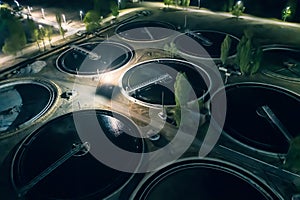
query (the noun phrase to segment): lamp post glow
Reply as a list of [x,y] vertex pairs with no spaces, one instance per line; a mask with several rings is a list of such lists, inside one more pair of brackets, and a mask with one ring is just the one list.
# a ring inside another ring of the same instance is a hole
[[290,6],[286,7],[282,12],[282,17],[283,21],[286,21],[287,18],[291,16],[292,12]]
[[20,5],[18,2],[19,1],[14,0],[14,2],[17,6],[19,9]]
[[44,20],[45,16],[45,13],[43,8],[41,8],[42,17]]
[[83,19],[83,11],[81,9],[80,12],[79,11],[81,22]]
[[66,18],[64,14],[62,14],[62,17],[65,24],[66,24]]
[[120,9],[121,1],[122,0],[118,0],[118,9]]

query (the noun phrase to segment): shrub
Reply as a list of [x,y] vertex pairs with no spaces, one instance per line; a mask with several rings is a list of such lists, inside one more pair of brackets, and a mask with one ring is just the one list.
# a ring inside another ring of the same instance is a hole
[[223,65],[225,65],[226,62],[228,57],[229,52],[231,45],[231,39],[229,35],[227,34],[223,41],[221,45],[221,53],[220,58]]
[[238,45],[237,48],[236,64],[240,67],[240,70],[243,75],[252,75],[256,73],[259,69],[262,58],[262,50],[263,49],[254,47],[253,43],[252,42],[252,38],[253,34],[251,32],[245,31],[245,33]]
[[231,11],[231,13],[235,16],[237,17],[235,18],[239,18],[239,16],[244,12],[245,8],[242,2],[240,1],[238,1],[233,7]]

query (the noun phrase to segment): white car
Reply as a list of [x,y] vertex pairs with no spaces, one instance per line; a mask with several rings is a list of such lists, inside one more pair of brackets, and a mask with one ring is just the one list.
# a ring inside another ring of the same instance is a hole
[[86,36],[87,35],[87,31],[85,30],[80,30],[76,32],[76,35],[80,37],[82,36]]

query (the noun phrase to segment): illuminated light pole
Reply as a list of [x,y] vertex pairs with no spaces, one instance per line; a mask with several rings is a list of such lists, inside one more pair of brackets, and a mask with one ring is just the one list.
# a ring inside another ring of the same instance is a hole
[[42,18],[45,19],[45,13],[43,8],[41,8]]
[[14,0],[14,2],[17,6],[19,9],[20,3],[19,5],[18,1]]
[[31,15],[31,10],[29,6],[27,6],[28,14]]
[[66,18],[64,14],[62,14],[62,17],[65,24],[66,24]]
[[118,0],[118,9],[120,9],[121,1],[122,0]]
[[81,22],[83,19],[83,11],[81,9],[80,12],[79,11]]

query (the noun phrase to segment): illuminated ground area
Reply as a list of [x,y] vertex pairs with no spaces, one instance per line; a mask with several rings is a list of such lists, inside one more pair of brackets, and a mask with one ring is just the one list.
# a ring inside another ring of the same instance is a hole
[[[1,165],[0,176],[5,178],[0,178],[0,193],[7,197],[6,199],[13,199],[10,195],[18,193],[14,189],[11,184],[15,181],[17,182],[18,186],[25,186],[27,181],[37,174],[39,175],[38,171],[40,171],[46,168],[61,155],[68,151],[74,143],[76,143],[78,136],[74,129],[72,124],[66,121],[63,120],[65,115],[67,119],[73,111],[85,110],[88,109],[107,110],[114,111],[123,115],[126,119],[129,118],[133,119],[136,125],[142,125],[138,128],[145,133],[150,135],[156,132],[158,121],[162,119],[158,117],[162,110],[161,106],[150,110],[148,106],[135,103],[134,98],[132,101],[128,100],[128,95],[124,95],[124,91],[128,91],[137,84],[149,81],[151,82],[152,78],[162,75],[167,71],[154,70],[150,70],[155,67],[149,67],[146,74],[137,73],[134,79],[126,77],[136,73],[136,66],[144,66],[140,63],[158,59],[169,59],[173,56],[168,52],[163,51],[165,44],[169,44],[174,41],[172,37],[168,37],[163,31],[163,37],[154,35],[149,29],[144,29],[137,21],[144,21],[148,22],[159,21],[163,21],[172,25],[172,32],[174,32],[174,26],[180,34],[184,34],[186,30],[203,30],[220,31],[241,38],[245,29],[251,27],[254,31],[255,35],[254,40],[262,45],[281,44],[291,45],[299,47],[299,38],[291,38],[290,35],[295,35],[300,27],[296,24],[285,24],[282,22],[275,22],[264,19],[253,18],[250,16],[244,16],[240,19],[232,18],[232,16],[226,13],[217,14],[203,10],[190,12],[190,10],[179,10],[176,12],[170,12],[165,10],[154,8],[151,10],[152,14],[148,16],[138,17],[132,20],[134,22],[134,27],[139,27],[143,34],[139,35],[137,41],[134,41],[134,37],[127,38],[116,36],[116,27],[121,24],[124,18],[120,18],[117,25],[112,25],[101,34],[111,39],[112,36],[116,43],[125,43],[133,39],[133,41],[130,41],[130,46],[135,50],[131,57],[124,56],[124,51],[120,50],[122,59],[118,60],[118,56],[113,55],[118,62],[108,71],[103,70],[103,68],[98,66],[99,62],[95,62],[95,60],[100,59],[102,55],[107,55],[111,53],[110,51],[93,54],[93,46],[85,46],[85,44],[91,44],[103,41],[103,37],[92,36],[86,37],[82,37],[77,41],[68,46],[62,47],[57,49],[40,57],[37,57],[36,60],[43,60],[48,64],[42,70],[33,74],[28,74],[22,73],[23,69],[30,63],[22,63],[13,69],[3,72],[0,79],[15,78],[31,78],[38,79],[42,78],[50,80],[56,84],[59,88],[58,96],[59,96],[57,105],[52,109],[48,116],[41,121],[33,123],[21,132],[5,139],[1,140],[0,150],[4,153],[1,156],[1,162],[9,155],[3,165]],[[281,167],[283,164],[282,154],[277,154],[278,152],[283,153],[282,147],[286,153],[287,145],[281,146],[276,151],[272,149],[269,151],[275,151],[275,155],[266,155],[256,150],[262,147],[258,145],[253,145],[255,151],[250,151],[248,147],[241,147],[224,135],[221,135],[219,142],[208,156],[211,158],[215,158],[235,164],[244,169],[238,176],[233,176],[237,171],[240,172],[239,169],[235,168],[227,174],[218,170],[212,173],[218,173],[217,178],[221,177],[224,182],[224,184],[229,185],[231,178],[235,179],[237,186],[251,190],[249,194],[253,194],[253,199],[262,197],[262,193],[257,191],[257,188],[247,182],[244,178],[248,176],[248,172],[244,174],[244,170],[253,173],[255,176],[262,177],[272,189],[276,190],[284,199],[291,199],[291,195],[296,192],[295,183],[297,180],[297,175],[284,171]],[[231,95],[229,98],[228,112],[238,113],[229,115],[234,118],[228,118],[229,123],[226,127],[227,132],[230,132],[230,128],[238,126],[235,120],[236,118],[244,126],[252,126],[252,123],[257,126],[250,127],[245,140],[257,140],[255,144],[260,142],[260,135],[256,134],[256,129],[258,125],[254,122],[259,116],[255,113],[246,113],[249,112],[257,111],[257,107],[268,105],[285,126],[290,128],[293,136],[298,134],[299,128],[299,123],[295,122],[294,118],[296,110],[299,106],[299,101],[294,99],[299,97],[300,91],[299,82],[284,81],[280,79],[268,76],[260,72],[252,76],[243,76],[231,75],[228,79],[228,84],[232,84],[246,82],[254,82],[265,83],[277,86],[279,86],[295,93],[291,99],[285,100],[286,96],[280,93],[278,94],[272,90],[263,90],[266,88],[259,89],[258,93],[254,91],[255,95],[249,95],[248,90],[245,95],[242,91],[237,89],[237,93],[233,90],[227,94]],[[170,156],[179,151],[182,153],[182,157],[191,156],[197,156],[200,148],[207,133],[206,130],[209,120],[207,120],[207,123],[197,128],[196,138],[192,137],[189,127],[184,127],[184,134],[179,136],[179,139],[183,144],[186,140],[191,139],[192,143],[188,149],[183,149],[182,145],[178,145],[173,148],[168,148],[164,149]],[[156,150],[166,146],[165,144],[169,144],[171,139],[178,135],[178,129],[172,124],[166,123],[160,133],[161,135],[160,139],[153,141],[146,137],[144,140],[148,149],[153,152]],[[21,152],[29,152],[30,149],[25,148],[30,142],[37,147],[42,147],[45,152],[41,151],[44,155],[36,155],[41,152],[38,150],[32,150],[32,160],[26,158],[23,163],[16,160],[13,168],[21,171],[29,169],[26,173],[32,173],[24,182],[22,174],[18,177],[13,177],[17,180],[11,180],[10,174],[12,174],[11,162],[12,157],[23,159]],[[175,65],[179,71],[187,72],[188,78],[192,81],[194,88],[197,92],[197,97],[201,97],[205,91],[209,91],[209,86],[207,85],[203,87],[203,81],[192,71],[186,70],[187,65]],[[163,89],[159,88],[151,95],[147,96],[147,102],[153,103],[162,104],[161,93]],[[57,192],[61,194],[59,190],[63,188],[59,188],[55,191],[48,191],[46,186],[53,182],[46,182],[52,177],[50,176],[42,180],[41,185],[44,183],[46,196],[51,193]],[[96,180],[97,183],[86,190],[77,191],[79,196],[83,194],[91,195],[95,190],[91,190],[92,187],[99,188],[99,184]],[[25,162],[33,162],[37,163],[36,158],[39,158],[43,156],[43,159],[49,163],[44,163],[44,166],[37,164],[33,166],[33,170],[31,172],[31,164]],[[75,70],[84,63],[87,62],[87,64],[84,72],[90,75],[88,76],[76,76],[77,74],[82,75],[79,70]],[[159,51],[155,51],[149,47],[152,43],[157,42],[156,38],[161,41]],[[121,141],[121,147],[124,143],[124,146],[129,145],[129,149],[135,149],[137,144],[135,138],[132,143]],[[62,66],[56,67],[56,61],[60,54],[62,59],[61,62],[65,62],[66,69],[62,70]],[[76,187],[81,184],[85,185],[87,181],[77,182],[75,180],[66,184],[77,185],[73,187]],[[35,92],[31,90],[25,90],[32,96],[41,96],[42,92]],[[160,158],[160,154],[158,154],[151,158],[151,163],[155,163]],[[77,170],[77,169],[68,166],[67,162],[62,167],[68,171]],[[203,62],[204,61],[200,59],[195,61],[196,65],[202,66],[208,64]],[[152,123],[151,126],[147,126],[152,122],[150,112],[159,120]],[[196,180],[192,178],[191,183],[185,185],[197,185],[198,181],[201,177]],[[120,130],[119,126],[112,130],[108,133],[116,134]],[[236,192],[236,187],[235,190],[230,192],[222,190],[224,196],[229,198],[227,194]],[[41,195],[40,191],[36,193],[33,186],[31,193],[29,191],[28,195],[33,194]],[[79,161],[82,159],[74,156],[69,161]],[[174,104],[173,97],[170,97],[171,101],[165,101],[166,104]],[[282,135],[274,141],[276,145],[281,142],[276,141],[278,140],[283,140]],[[69,143],[66,145],[58,145],[56,141],[62,139],[61,143]],[[259,93],[263,95],[267,93],[270,94],[265,98],[260,98]],[[21,103],[19,96],[16,101],[16,105],[20,105]],[[280,113],[275,113],[277,109],[272,108],[275,103]],[[267,135],[266,137],[271,138],[271,145],[273,145],[273,136]],[[122,57],[131,58],[130,62],[125,61]],[[134,187],[141,183],[137,180],[133,189],[134,191],[136,187]],[[76,49],[76,46],[86,48],[85,50]],[[189,119],[184,119],[190,123],[193,119],[193,116]],[[57,124],[46,123],[53,119],[52,123],[57,122]],[[177,56],[176,59],[189,59]],[[125,75],[125,84],[121,78]],[[167,81],[165,82],[171,86],[174,82],[171,83]],[[273,131],[272,127],[266,131],[274,132]],[[281,102],[288,101],[286,106]],[[46,142],[35,142],[40,139]],[[118,70],[114,70],[114,66],[118,66]],[[266,99],[271,101],[265,102],[261,99]],[[23,139],[30,134],[30,137],[25,140]],[[217,53],[218,52],[217,48],[212,50]],[[176,74],[171,74],[173,80]],[[59,135],[63,135],[63,137],[57,137],[56,133]],[[243,135],[238,133],[238,135],[244,139]],[[267,192],[273,194],[267,187]],[[252,114],[257,118],[251,119]],[[231,54],[234,55],[234,49],[232,49]],[[269,66],[262,66],[262,70]],[[129,13],[130,16],[136,15],[133,13]],[[45,157],[44,154],[51,155],[51,156]],[[277,66],[281,66],[281,61],[277,61],[280,62]],[[204,70],[210,75],[209,70]],[[187,15],[187,23],[184,22]],[[62,140],[64,136],[66,136],[66,140]],[[26,168],[23,168],[22,164],[26,165]],[[126,188],[124,191],[132,191]],[[78,62],[75,62],[76,57],[78,58]],[[145,132],[146,129],[152,131],[148,132]],[[70,126],[66,128],[67,124],[71,124]],[[68,192],[72,190],[67,187]],[[185,180],[177,177],[174,179],[178,179]],[[144,38],[148,42],[143,42]],[[215,79],[211,82],[215,84]],[[136,94],[146,94],[141,92]],[[15,149],[11,151],[14,147],[20,149]],[[254,178],[251,174],[249,178]],[[150,39],[153,35],[154,40]],[[87,60],[83,61],[84,56]],[[146,72],[144,69],[140,72]],[[142,38],[142,42],[138,40]],[[71,46],[72,50],[68,50]],[[146,99],[138,99],[144,101]],[[196,115],[200,113],[192,113]],[[251,134],[254,130],[255,134]],[[110,151],[107,155],[111,155]],[[204,175],[207,173],[202,171]],[[244,127],[239,128],[244,130]],[[51,138],[55,141],[50,141]],[[21,141],[26,141],[20,144]],[[85,169],[85,164],[82,169]],[[217,193],[212,194],[217,196]],[[147,27],[150,25],[146,23]],[[69,95],[62,95],[64,94],[71,94]],[[120,184],[125,183],[121,181]],[[204,44],[201,45],[205,48]],[[138,50],[134,49],[138,47]],[[209,65],[211,68],[213,65]],[[233,108],[235,110],[229,110]],[[131,124],[126,122],[125,124]],[[88,131],[89,127],[86,128]],[[49,150],[52,152],[47,152]]]

